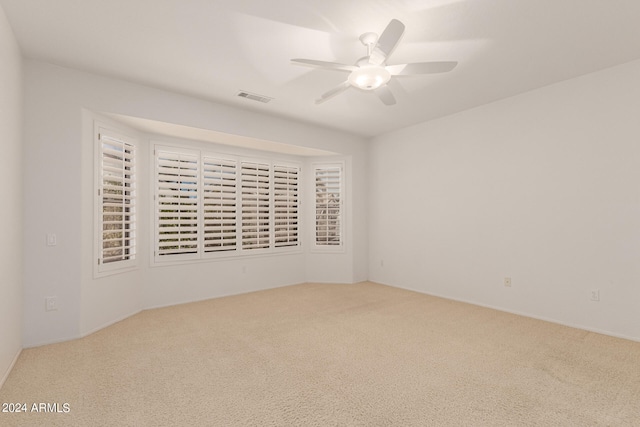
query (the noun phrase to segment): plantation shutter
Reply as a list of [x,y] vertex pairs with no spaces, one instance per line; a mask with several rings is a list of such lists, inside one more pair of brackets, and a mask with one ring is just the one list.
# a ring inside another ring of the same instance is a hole
[[342,228],[341,220],[342,214],[342,168],[339,164],[334,166],[324,166],[315,168],[315,188],[316,192],[315,199],[316,216],[315,233],[315,242],[317,246],[338,246],[342,244],[342,240],[341,236]]
[[298,233],[298,210],[299,206],[298,191],[298,185],[299,169],[296,167],[278,166],[274,166],[274,231],[275,247],[297,246],[299,244]]
[[204,233],[204,252],[236,251],[237,221],[237,195],[236,161],[219,159],[203,156],[203,211]]
[[119,138],[99,132],[100,160],[100,186],[99,190],[101,210],[100,215],[100,230],[101,244],[98,264],[106,264],[135,259],[136,248],[135,209],[135,146]]
[[180,153],[157,150],[156,175],[157,243],[157,256],[198,254],[198,214],[199,194],[198,189],[199,173],[198,169],[199,159],[198,154]]
[[241,167],[242,189],[241,193],[242,207],[242,212],[241,216],[242,224],[241,232],[242,236],[242,250],[250,250],[270,247],[270,230],[269,226],[270,216],[270,176],[269,165],[249,162],[242,162]]
[[155,173],[154,177],[155,193],[154,215],[155,219],[154,262],[203,259],[241,255],[243,251],[262,252],[277,248],[279,252],[294,250],[300,246],[299,229],[299,215],[300,167],[294,163],[273,165],[270,160],[245,159],[231,155],[202,151],[195,148],[186,148],[154,145]]

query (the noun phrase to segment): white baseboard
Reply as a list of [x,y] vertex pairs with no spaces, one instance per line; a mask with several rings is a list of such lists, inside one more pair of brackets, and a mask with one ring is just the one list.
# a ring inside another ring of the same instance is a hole
[[85,332],[81,332],[81,333],[75,336],[70,336],[57,339],[26,344],[24,348],[33,348],[48,345],[56,344],[75,340],[83,338],[96,332],[112,325],[128,318],[141,312],[143,310],[136,310],[136,311],[126,315],[124,315],[114,320],[108,322],[102,325]]
[[502,307],[485,304],[474,301],[428,292],[405,286],[400,286],[381,282],[371,281],[373,283],[377,283],[388,286],[415,292],[435,297],[469,304],[499,311],[525,317],[556,324],[572,328],[623,339],[631,341],[640,342],[640,337],[635,337],[590,327],[563,321],[516,310],[513,310]]
[[0,390],[9,376],[19,357],[22,351],[21,347],[16,354],[8,368],[1,379],[0,380]]
[[42,346],[56,344],[71,341],[82,337],[78,335],[73,336],[69,336],[51,340],[23,343],[23,346],[25,349],[34,348]]
[[177,302],[155,304],[153,305],[146,306],[141,310],[143,311],[170,307],[215,299],[229,297],[242,295],[250,293],[276,289],[284,287],[301,285],[308,282],[303,282],[301,283],[281,284],[275,285],[268,287],[256,289],[247,289],[237,292],[222,293],[209,296],[195,298],[195,299],[182,300]]
[[80,333],[80,338],[83,338],[110,326],[121,321],[133,316],[144,310],[140,309],[139,309],[129,314],[124,315],[114,320],[108,322],[102,325],[85,332]]

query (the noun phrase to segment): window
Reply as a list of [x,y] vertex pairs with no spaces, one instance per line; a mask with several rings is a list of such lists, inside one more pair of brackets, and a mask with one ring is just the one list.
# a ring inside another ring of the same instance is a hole
[[298,218],[299,200],[298,188],[299,176],[299,169],[295,167],[281,166],[274,166],[274,231],[275,247],[281,247],[294,246],[298,245],[298,232],[299,222]]
[[343,179],[342,174],[343,168],[342,164],[325,164],[321,165],[314,165],[315,189],[315,244],[316,248],[338,248],[342,246],[343,241],[342,237],[343,193]]
[[265,164],[242,162],[242,249],[249,250],[264,248],[269,248],[270,244],[270,166]]
[[204,251],[207,253],[235,251],[237,246],[237,188],[236,161],[220,159],[204,156],[203,161],[203,214],[204,236]]
[[155,146],[155,148],[155,245],[154,252],[156,262],[185,260],[291,250],[301,245],[298,235],[298,218],[299,200],[298,188],[300,166],[267,160],[257,160],[176,147]]
[[157,225],[158,230],[156,255],[160,256],[173,255],[185,258],[197,256],[199,249],[199,225],[198,221],[199,199],[199,159],[197,154],[188,153],[178,153],[167,151],[158,151],[156,165],[156,177],[157,189],[156,193]]
[[136,189],[135,156],[136,147],[133,139],[122,136],[107,128],[97,127],[96,137],[97,145],[97,158],[96,179],[97,193],[96,204],[97,258],[98,272],[113,271],[134,266],[136,257]]

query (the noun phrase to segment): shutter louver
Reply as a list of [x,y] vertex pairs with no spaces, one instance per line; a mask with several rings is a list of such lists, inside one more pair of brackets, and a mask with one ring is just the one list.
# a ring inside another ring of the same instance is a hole
[[269,226],[270,218],[270,176],[269,165],[246,162],[242,162],[241,166],[242,188],[241,196],[242,202],[242,212],[241,216],[242,224],[242,250],[250,250],[270,247],[270,230]]
[[237,211],[236,193],[237,191],[236,162],[231,160],[222,160],[204,156],[203,161],[203,210],[204,232],[204,252],[236,251],[237,219],[236,221]]
[[315,168],[315,183],[316,193],[315,197],[316,217],[316,226],[315,241],[317,246],[336,246],[341,245],[342,241],[341,236],[342,176],[342,171],[339,166],[331,167]]
[[198,167],[199,159],[197,155],[158,151],[157,156],[157,191],[156,195],[157,203],[158,232],[157,237],[157,255],[162,256],[183,254],[198,254],[198,209],[199,199],[198,184],[199,178]]
[[299,207],[298,190],[298,183],[299,169],[296,167],[274,166],[274,233],[274,247],[281,247],[296,246],[299,244],[298,233],[298,211]]
[[135,259],[136,248],[135,209],[135,168],[134,164],[135,152],[135,146],[117,138],[99,133],[101,170],[100,185],[100,201],[101,245],[99,257],[101,265],[122,261]]

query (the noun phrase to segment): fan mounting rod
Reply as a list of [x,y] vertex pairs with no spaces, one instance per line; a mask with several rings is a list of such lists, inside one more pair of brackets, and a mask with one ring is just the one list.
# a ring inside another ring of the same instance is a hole
[[359,38],[362,44],[366,46],[367,48],[367,55],[370,56],[378,40],[378,35],[375,33],[371,32],[367,32],[367,33],[362,34]]

